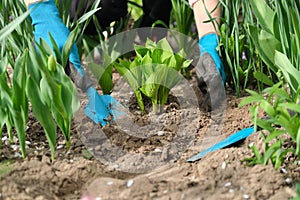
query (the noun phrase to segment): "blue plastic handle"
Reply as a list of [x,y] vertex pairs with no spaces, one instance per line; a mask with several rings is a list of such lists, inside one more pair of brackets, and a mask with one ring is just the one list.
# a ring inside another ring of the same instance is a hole
[[252,126],[253,127],[246,128],[231,135],[225,139],[211,147],[197,154],[186,160],[186,162],[194,162],[200,159],[206,155],[206,154],[223,148],[231,145],[243,139],[244,139],[254,133],[254,127]]

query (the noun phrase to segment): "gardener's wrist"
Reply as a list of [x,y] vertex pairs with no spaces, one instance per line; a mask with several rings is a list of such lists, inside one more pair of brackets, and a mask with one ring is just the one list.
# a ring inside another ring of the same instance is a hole
[[24,0],[25,3],[27,8],[29,7],[29,5],[42,1],[43,0]]

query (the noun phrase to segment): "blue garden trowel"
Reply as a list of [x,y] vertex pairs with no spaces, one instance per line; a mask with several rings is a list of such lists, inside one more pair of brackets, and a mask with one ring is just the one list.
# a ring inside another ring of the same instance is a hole
[[231,135],[225,139],[221,141],[209,148],[197,154],[186,160],[186,162],[194,162],[200,159],[206,155],[208,153],[224,148],[229,146],[235,143],[244,139],[254,133],[254,127],[252,126],[253,127],[246,128]]

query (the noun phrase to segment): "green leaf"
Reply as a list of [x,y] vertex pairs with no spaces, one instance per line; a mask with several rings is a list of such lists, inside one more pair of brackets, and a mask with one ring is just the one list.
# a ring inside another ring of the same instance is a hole
[[264,99],[263,98],[262,96],[248,96],[250,97],[243,98],[239,104],[239,107],[243,107],[244,106],[252,103],[259,102]]
[[276,113],[273,107],[269,102],[265,100],[261,100],[260,105],[263,110],[271,117],[273,117],[277,114]]
[[64,45],[62,52],[62,66],[66,66],[68,59],[69,61],[69,56],[72,49],[72,46],[77,44],[75,44],[75,39],[78,34],[79,28],[77,25],[76,27],[70,34],[67,40]]
[[115,63],[115,66],[118,72],[123,76],[125,80],[130,86],[133,90],[133,91],[137,90],[140,86],[140,84],[138,82],[136,78],[133,74],[131,70],[117,63]]
[[265,74],[259,71],[257,71],[254,73],[254,77],[259,81],[269,86],[273,86],[274,84],[274,82]]
[[0,41],[4,40],[4,39],[12,33],[23,21],[27,18],[30,13],[31,10],[25,12],[21,15],[15,19],[7,25],[0,30]]
[[52,159],[54,159],[54,155],[56,139],[56,126],[52,117],[49,107],[46,106],[40,99],[41,93],[40,95],[39,87],[35,81],[34,81],[30,75],[27,78],[27,84],[26,91],[29,98],[31,100],[33,112],[38,121],[40,122],[43,127],[45,131],[46,135],[51,151]]
[[12,85],[13,91],[12,98],[13,108],[11,111],[12,116],[14,125],[16,129],[21,148],[23,158],[25,157],[26,153],[25,144],[26,126],[28,109],[28,105],[24,85],[26,85],[26,81],[25,66],[27,59],[28,51],[24,51],[26,52],[18,59],[17,59],[14,71],[13,78],[13,87]]
[[258,27],[253,26],[249,26],[249,35],[250,35],[255,46],[256,47],[261,58],[267,65],[269,67],[276,73],[278,69],[274,66],[274,54],[275,50],[281,50],[281,44],[275,37],[275,36],[263,30],[260,31]]
[[286,131],[282,130],[276,130],[272,131],[265,139],[264,142],[267,143],[271,141],[273,139],[275,139],[279,136],[286,133]]
[[289,60],[286,55],[280,52],[276,51],[275,54],[275,65],[279,67],[279,68],[282,72],[287,82],[290,86],[294,93],[296,93],[299,87],[300,79],[300,72],[293,66]]
[[96,8],[98,9],[89,10],[91,11],[87,12],[79,18],[78,23],[79,24],[80,24],[86,21],[91,17],[98,11],[102,8]]
[[300,105],[299,104],[291,103],[284,103],[282,106],[285,108],[290,110],[293,111],[300,113]]
[[250,3],[253,11],[258,20],[259,24],[263,27],[263,29],[270,33],[273,33],[273,24],[275,13],[268,5],[265,0],[249,0]]
[[296,145],[297,143],[296,148],[296,152],[295,152],[298,157],[300,157],[300,127],[298,127],[298,129],[296,139]]

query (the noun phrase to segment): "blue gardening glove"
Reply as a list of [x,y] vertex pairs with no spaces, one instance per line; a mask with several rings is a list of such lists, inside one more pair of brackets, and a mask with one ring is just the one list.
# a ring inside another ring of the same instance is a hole
[[202,37],[199,42],[200,50],[200,57],[207,53],[212,57],[214,61],[219,74],[221,75],[224,84],[226,80],[226,76],[224,71],[224,67],[222,62],[216,49],[218,45],[218,36],[214,33],[210,33],[212,34],[208,34]]
[[[38,2],[30,5],[27,9],[32,9],[30,15],[32,19],[32,24],[35,28],[34,33],[35,40],[38,44],[41,37],[44,40],[53,48],[49,35],[50,32],[61,51],[70,33],[68,29],[63,23],[59,15],[59,13],[54,1],[55,0],[47,0],[49,1]],[[73,64],[76,73],[75,78],[75,84],[87,93],[88,98],[89,102],[85,108],[85,114],[96,123],[100,122],[103,126],[107,123],[107,119],[110,115],[110,109],[112,98],[108,95],[101,96],[92,86],[92,82],[84,75],[84,70],[81,64],[80,58],[78,54],[78,49],[75,43],[72,47],[71,52],[69,57],[69,61]]]
[[[32,20],[32,24],[34,27],[34,37],[36,42],[39,43],[40,37],[47,42],[49,46],[53,48],[50,38],[49,33],[53,36],[61,52],[64,45],[67,40],[70,33],[68,29],[63,23],[60,17],[59,12],[53,0],[46,0],[48,1],[39,2],[29,5],[28,9],[32,9],[30,16]],[[84,74],[83,68],[81,66],[81,62],[78,53],[77,45],[73,44],[69,58],[69,59],[79,73],[83,76]]]

